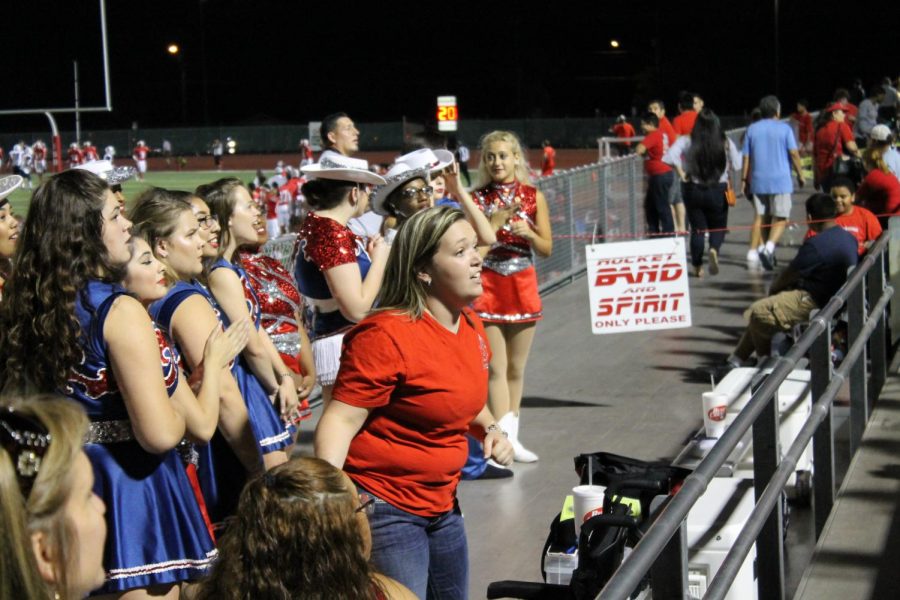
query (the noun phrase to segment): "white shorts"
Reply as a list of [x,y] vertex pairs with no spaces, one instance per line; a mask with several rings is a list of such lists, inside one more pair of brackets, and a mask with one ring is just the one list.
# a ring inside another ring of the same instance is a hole
[[791,205],[791,194],[753,194],[753,201],[755,209],[758,215],[763,216],[770,216],[786,219],[790,217]]
[[277,220],[278,224],[286,230],[288,230],[290,226],[291,212],[291,208],[289,204],[280,204],[276,206]]
[[47,170],[47,164],[46,160],[42,160],[34,162],[34,169],[36,173],[41,174],[45,173]]
[[145,160],[138,160],[137,162],[136,160],[137,168],[138,172],[142,174],[146,173],[147,171],[147,161]]
[[267,232],[270,239],[275,239],[281,235],[281,231],[278,219],[266,219]]

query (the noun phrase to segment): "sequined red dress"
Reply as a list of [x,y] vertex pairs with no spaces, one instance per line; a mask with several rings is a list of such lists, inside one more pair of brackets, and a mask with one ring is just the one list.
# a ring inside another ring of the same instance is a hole
[[[542,319],[542,306],[537,286],[537,277],[533,262],[531,243],[526,238],[512,234],[508,225],[497,231],[497,241],[485,257],[482,273],[483,293],[472,305],[483,321],[490,323],[510,323],[533,322]],[[489,216],[497,203],[502,208],[519,201],[521,207],[509,221],[525,221],[533,226],[536,220],[537,206],[537,189],[531,186],[515,182],[510,184],[491,184],[473,193],[473,197],[479,208]]]

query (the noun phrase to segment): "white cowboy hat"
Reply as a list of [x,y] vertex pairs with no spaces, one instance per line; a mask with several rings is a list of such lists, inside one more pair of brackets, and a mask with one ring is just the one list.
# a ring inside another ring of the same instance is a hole
[[430,172],[442,170],[453,163],[454,159],[453,153],[447,150],[439,149],[434,150],[427,148],[422,148],[403,155],[396,159],[395,163],[403,163],[414,169],[424,169]]
[[312,179],[327,179],[375,185],[385,185],[385,179],[369,170],[368,161],[345,156],[333,151],[326,151],[319,157],[319,162],[302,167],[301,171]]
[[401,186],[413,179],[420,178],[427,181],[429,173],[431,169],[427,167],[423,168],[415,168],[404,162],[398,162],[393,164],[385,175],[385,184],[375,188],[370,198],[372,212],[388,217],[389,213],[385,206],[388,196]]
[[135,177],[137,170],[133,167],[127,166],[115,167],[110,160],[94,160],[76,166],[74,169],[86,170],[98,176],[107,182],[110,186],[119,184]]
[[24,181],[24,178],[18,175],[11,175],[0,178],[0,201],[5,202],[5,198],[22,185]]

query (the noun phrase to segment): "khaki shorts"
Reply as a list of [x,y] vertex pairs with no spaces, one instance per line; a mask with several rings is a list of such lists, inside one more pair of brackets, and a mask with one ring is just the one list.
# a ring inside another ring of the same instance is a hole
[[754,206],[758,215],[763,216],[772,216],[786,219],[790,217],[791,205],[791,194],[753,194],[753,200]]

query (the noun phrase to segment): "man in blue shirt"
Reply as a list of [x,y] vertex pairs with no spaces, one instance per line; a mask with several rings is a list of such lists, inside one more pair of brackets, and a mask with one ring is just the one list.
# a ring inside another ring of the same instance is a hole
[[[796,170],[798,186],[803,188],[804,182],[796,139],[790,126],[780,121],[780,104],[776,96],[766,96],[760,102],[761,120],[749,126],[746,132],[743,145],[743,186],[745,195],[753,200],[756,213],[751,231],[750,248],[747,256],[748,268],[755,268],[760,262],[766,270],[772,270],[775,263],[774,251],[777,243],[783,233],[787,219],[790,215],[792,186],[791,165]],[[763,223],[767,226],[763,232]]]
[[772,339],[776,333],[790,331],[795,324],[807,321],[812,310],[823,307],[846,281],[848,269],[856,265],[858,260],[857,241],[854,236],[835,223],[837,208],[834,200],[829,194],[815,193],[805,202],[810,228],[818,233],[805,241],[788,267],[776,278],[771,287],[769,296],[753,303],[745,313],[749,318],[748,326],[734,351],[726,360],[726,369],[743,365],[755,351],[758,358],[770,355]]

